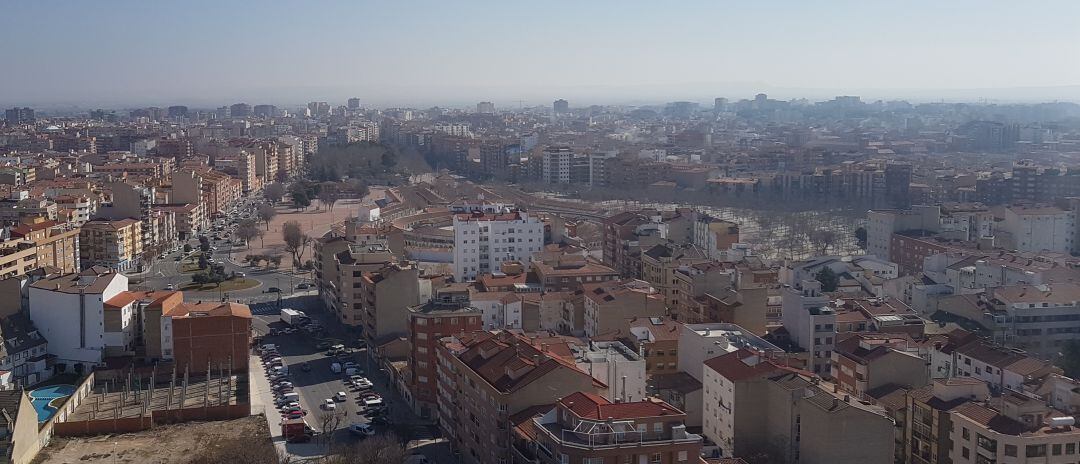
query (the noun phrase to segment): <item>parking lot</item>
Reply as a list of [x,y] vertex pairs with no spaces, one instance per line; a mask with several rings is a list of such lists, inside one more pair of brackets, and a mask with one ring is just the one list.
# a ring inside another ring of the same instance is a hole
[[[433,427],[417,418],[399,396],[389,388],[385,374],[371,367],[365,350],[358,348],[332,320],[325,321],[339,333],[315,335],[299,330],[293,333],[277,333],[288,326],[280,320],[280,312],[263,309],[255,317],[254,328],[257,333],[268,334],[273,330],[276,335],[265,335],[259,344],[273,344],[285,365],[289,366],[288,380],[299,395],[300,405],[307,412],[306,421],[317,433],[309,443],[286,443],[281,434],[279,411],[274,407],[273,386],[266,378],[262,357],[257,354],[252,357],[252,371],[259,373],[252,383],[265,407],[276,446],[299,458],[313,456],[326,452],[325,437],[321,436],[321,404],[327,399],[334,399],[339,392],[346,392],[346,401],[335,401],[335,410],[341,413],[341,422],[332,435],[336,446],[354,442],[362,438],[356,433],[350,433],[348,429],[352,424],[370,424],[377,433],[391,432],[411,440],[417,452],[427,455],[433,461],[444,463],[454,462],[445,446],[440,447]],[[362,414],[364,408],[359,401],[360,389],[347,385],[346,362],[353,362],[373,384],[371,390],[381,396],[387,410],[383,419],[373,421]],[[327,356],[325,345],[350,344],[351,353]],[[316,321],[326,316],[316,310],[306,311]],[[336,373],[330,369],[333,363],[340,363],[343,371]]]

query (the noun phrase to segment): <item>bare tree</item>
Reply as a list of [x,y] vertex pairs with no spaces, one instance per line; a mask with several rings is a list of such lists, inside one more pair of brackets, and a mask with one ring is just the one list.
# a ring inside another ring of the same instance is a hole
[[240,222],[237,226],[234,233],[239,238],[245,241],[245,242],[250,248],[250,241],[253,239],[262,235],[263,231],[259,229],[255,220],[251,219],[247,219]]
[[268,185],[264,188],[264,196],[269,202],[274,203],[280,202],[284,195],[286,190],[283,184],[275,182]]
[[311,240],[303,231],[301,224],[296,221],[287,221],[282,228],[282,234],[285,245],[285,249],[292,254],[294,265],[298,266],[302,261],[303,254]]
[[257,211],[257,215],[265,224],[267,232],[269,229],[269,223],[277,214],[276,209],[272,205],[267,203],[263,203],[258,207]]
[[335,410],[321,410],[317,417],[322,434],[322,438],[325,442],[327,446],[327,454],[332,456],[333,436],[334,432],[341,426],[345,418],[344,412]]
[[330,211],[332,211],[335,204],[339,198],[340,194],[339,184],[335,182],[323,182],[317,195],[317,199]]
[[402,442],[395,435],[388,433],[384,433],[369,438],[344,449],[338,454],[327,458],[327,464],[396,464],[404,462],[409,454]]

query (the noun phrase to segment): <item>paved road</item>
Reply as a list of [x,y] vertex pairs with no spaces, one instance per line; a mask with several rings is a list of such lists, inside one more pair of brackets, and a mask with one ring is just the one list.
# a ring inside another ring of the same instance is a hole
[[[335,403],[347,413],[334,437],[335,447],[353,443],[358,439],[344,430],[352,423],[366,423],[367,419],[357,413],[360,409],[356,402],[358,394],[345,386],[342,375],[330,372],[330,363],[337,361],[314,348],[318,341],[316,337],[301,332],[294,334],[264,337],[262,343],[274,343],[290,368],[290,378],[300,395],[302,406],[309,411],[308,422],[314,429],[320,429],[317,412],[320,404],[340,391],[345,391],[349,398],[346,403]],[[412,440],[409,446],[438,464],[451,464],[456,463],[445,440],[437,438],[435,429],[414,415],[402,398],[391,388],[385,372],[372,368],[365,350],[357,350],[352,359],[359,363],[365,374],[375,385],[374,389],[388,403],[392,425],[375,427],[378,433],[389,431]],[[306,296],[283,300],[283,306],[305,310],[311,317],[321,321],[332,332],[325,337],[355,347],[358,337],[341,326],[322,310],[316,296]],[[271,429],[276,429],[275,444],[297,458],[310,457],[326,451],[323,440],[307,444],[286,444],[280,437],[280,428],[275,417],[271,422]],[[275,305],[259,305],[253,324],[257,333],[267,333],[270,327],[283,327]],[[311,372],[304,372],[299,367],[306,362],[311,366]],[[268,383],[266,389],[267,403],[272,404]],[[253,388],[258,387],[258,381],[252,381]],[[271,408],[269,418],[276,412]]]

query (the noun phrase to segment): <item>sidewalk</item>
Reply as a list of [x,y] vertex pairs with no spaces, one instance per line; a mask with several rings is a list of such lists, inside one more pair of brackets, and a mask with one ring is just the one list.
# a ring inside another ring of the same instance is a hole
[[252,416],[262,414],[267,422],[273,444],[280,454],[287,456],[294,462],[301,462],[323,456],[326,448],[315,441],[307,443],[287,443],[282,435],[279,411],[273,406],[273,396],[270,385],[261,362],[257,356],[251,355],[249,359],[249,377],[251,409]]

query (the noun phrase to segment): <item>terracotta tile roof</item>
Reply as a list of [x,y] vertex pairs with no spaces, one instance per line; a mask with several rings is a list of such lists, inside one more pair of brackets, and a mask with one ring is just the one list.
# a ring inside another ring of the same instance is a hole
[[683,413],[669,404],[660,400],[648,400],[636,402],[620,403],[612,403],[606,399],[596,394],[582,392],[578,392],[559,399],[558,404],[583,419],[603,420],[610,419],[620,420],[653,417],[682,415]]
[[168,309],[163,315],[176,318],[193,317],[234,316],[233,317],[251,318],[252,316],[250,309],[247,305],[235,303],[226,303],[204,302],[202,303],[186,303],[180,304]]
[[[729,353],[706,360],[704,364],[708,367],[732,382],[742,380],[766,376],[786,371],[794,370],[777,364],[772,361],[764,358],[758,354],[746,349],[740,349]],[[756,363],[749,363],[743,360],[752,360],[756,357]]]
[[1012,435],[1019,435],[1026,430],[1023,424],[1000,414],[996,411],[977,402],[967,402],[953,409],[954,413],[959,414],[985,427],[1003,434]]
[[123,291],[106,301],[103,305],[106,309],[120,309],[132,303],[142,297],[143,293],[139,292]]
[[543,351],[523,335],[504,331],[493,334],[489,333],[480,333],[458,337],[467,349],[458,355],[459,359],[496,389],[505,393],[511,393],[543,377],[550,372],[561,369],[566,369],[592,380],[594,384],[604,385],[576,367],[572,362],[551,351]]

